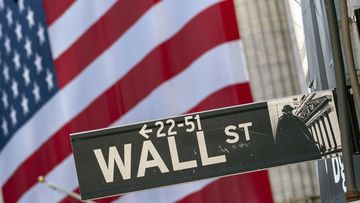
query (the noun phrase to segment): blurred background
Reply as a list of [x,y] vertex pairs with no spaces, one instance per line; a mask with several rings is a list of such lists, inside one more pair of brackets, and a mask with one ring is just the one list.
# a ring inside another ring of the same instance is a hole
[[[333,56],[331,48],[327,14],[324,0],[203,0],[194,1],[174,0],[103,0],[64,0],[60,1],[44,0],[0,0],[0,184],[2,189],[1,202],[77,202],[79,190],[69,138],[70,133],[131,123],[187,113],[277,98],[336,87]],[[97,202],[237,202],[243,203],[272,202],[321,202],[319,178],[320,173],[328,173],[314,161],[274,168],[267,170],[222,178],[217,178],[127,194],[122,196],[103,199]],[[357,75],[360,62],[359,30],[354,11],[360,8],[360,0],[348,0],[348,11],[352,49]],[[334,0],[336,11],[339,17],[339,2]]]

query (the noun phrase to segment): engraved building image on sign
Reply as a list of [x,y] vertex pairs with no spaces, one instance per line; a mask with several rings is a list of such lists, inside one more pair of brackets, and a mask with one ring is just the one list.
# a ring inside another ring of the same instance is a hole
[[[336,109],[334,107],[334,98],[330,95],[325,94],[321,92],[304,95],[290,97],[279,100],[269,101],[268,103],[272,129],[277,150],[279,154],[287,152],[284,156],[293,157],[301,151],[317,154],[318,153],[325,157],[330,153],[339,149],[340,137],[335,135],[339,134],[339,127],[337,121]],[[289,145],[289,143],[294,143],[294,146]]]

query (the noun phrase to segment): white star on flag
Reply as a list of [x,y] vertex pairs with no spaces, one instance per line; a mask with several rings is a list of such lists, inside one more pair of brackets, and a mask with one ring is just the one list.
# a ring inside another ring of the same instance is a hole
[[16,80],[12,80],[12,84],[11,87],[13,94],[14,98],[17,98],[19,94],[18,87],[18,82],[17,84]]
[[2,95],[2,99],[3,105],[5,108],[6,110],[8,106],[8,98],[6,92],[4,91]]
[[40,23],[38,26],[39,27],[38,30],[37,35],[39,39],[40,44],[43,44],[45,42],[44,29]]
[[47,71],[46,78],[46,80],[48,87],[49,92],[54,86],[53,79],[53,74],[49,71]]
[[29,28],[31,28],[35,25],[34,18],[34,12],[29,8],[28,7],[28,12],[26,18],[28,22],[29,26]]
[[5,64],[4,66],[3,73],[5,81],[8,82],[10,78],[9,75],[9,69],[7,65]]
[[6,16],[8,23],[9,27],[10,26],[13,24],[12,11],[9,9],[7,9],[7,13]]
[[25,97],[23,93],[22,97],[21,106],[22,106],[24,115],[26,115],[29,111],[28,102],[28,98],[27,100],[26,95]]
[[19,41],[21,40],[23,36],[22,35],[22,29],[21,25],[17,22],[16,23],[15,33],[17,37],[18,42]]
[[4,44],[6,51],[6,53],[9,54],[11,50],[11,47],[10,40],[6,35]]
[[3,10],[4,8],[4,1],[2,0],[0,0],[0,9]]
[[30,57],[32,55],[31,42],[27,37],[25,41],[25,46],[24,47],[26,51],[27,55],[27,57]]
[[36,84],[38,83],[34,83],[34,86],[32,92],[34,95],[36,103],[37,102],[39,102],[41,98],[40,95],[40,89],[38,85]]
[[19,0],[18,3],[20,13],[22,13],[23,12],[25,8],[24,4],[24,0]]
[[3,118],[2,121],[2,129],[4,133],[5,137],[8,133],[8,129],[6,120]]
[[12,123],[12,124],[14,127],[17,123],[17,118],[16,114],[17,114],[14,108],[12,107],[11,106],[10,115]]
[[13,60],[15,67],[17,71],[19,70],[21,65],[20,62],[20,55],[16,52],[18,51],[14,51],[14,55]]
[[26,87],[27,86],[29,85],[31,80],[30,79],[30,74],[29,76],[30,72],[29,70],[26,65],[25,67],[24,65],[23,75],[22,75],[24,79]]
[[42,57],[40,56],[36,53],[35,56],[34,64],[35,64],[38,75],[43,69],[42,66]]

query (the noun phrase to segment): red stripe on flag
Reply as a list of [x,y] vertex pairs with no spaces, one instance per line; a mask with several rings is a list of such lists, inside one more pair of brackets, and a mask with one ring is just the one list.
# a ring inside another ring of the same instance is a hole
[[112,202],[117,199],[121,198],[121,196],[112,196],[114,197],[109,197],[97,200],[95,201],[98,203],[108,203]]
[[196,192],[177,202],[178,203],[205,203],[209,202],[214,203],[222,203],[226,202],[237,203],[273,203],[272,195],[267,171],[260,171],[256,172],[245,174],[222,178],[216,181],[211,183],[201,190]]
[[[248,103],[252,102],[252,97],[249,84],[247,83],[241,83],[239,84],[231,85],[223,88],[215,92],[208,96],[202,101],[190,110],[188,113],[213,109],[236,105]],[[98,203],[105,203],[110,202],[121,197],[122,196],[114,196],[116,197],[111,197],[97,200]],[[60,203],[71,203],[75,200],[70,196],[65,197]],[[73,192],[79,193],[79,187]]]
[[[45,175],[50,171],[58,164],[71,154],[71,149],[68,135],[72,132],[76,132],[105,127],[118,119],[125,113],[133,107],[158,86],[163,82],[169,79],[185,69],[190,63],[207,51],[216,46],[228,41],[234,40],[239,38],[235,16],[231,1],[225,1],[209,8],[197,16],[173,37],[156,48],[139,63],[123,78],[115,84],[94,101],[82,112],[71,121],[64,126],[48,140],[18,168],[5,184],[3,188],[4,198],[6,201],[13,202],[19,199],[23,193],[35,184],[39,175]],[[165,61],[163,57],[167,57]]]
[[43,4],[46,15],[45,16],[48,26],[49,26],[59,17],[76,1],[74,0],[62,0],[58,1],[50,0],[43,0]]
[[89,29],[86,33],[79,38],[70,48],[55,60],[55,69],[57,76],[59,88],[64,86],[83,70],[98,56],[110,46],[138,19],[152,6],[160,0],[134,0],[130,1],[124,0],[120,0],[103,16],[93,25]]
[[[120,198],[120,196],[112,196],[114,197],[109,197],[97,200],[94,202],[101,203],[109,203]],[[77,200],[70,196],[67,196],[67,197],[60,201],[59,203],[81,203],[82,201]],[[77,191],[79,190],[78,188]]]
[[[97,200],[94,202],[101,203],[109,203],[115,200],[120,198],[120,196],[112,196],[114,197],[110,197]],[[67,196],[67,197],[58,202],[59,203],[79,203],[82,202],[70,196]],[[73,191],[73,192],[79,194],[80,194],[80,192],[79,188],[78,188]]]
[[212,109],[219,108],[236,105],[248,103],[253,102],[249,84],[247,83],[240,83],[242,84],[232,85],[234,86],[229,86],[213,94],[209,97],[208,97],[201,102],[195,107],[190,110],[189,112],[195,112],[208,110]]

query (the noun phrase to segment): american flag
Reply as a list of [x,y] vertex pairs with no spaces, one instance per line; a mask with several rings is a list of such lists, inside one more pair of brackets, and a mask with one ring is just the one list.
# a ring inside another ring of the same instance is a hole
[[[62,0],[58,1],[50,0],[0,0],[0,165],[0,183],[3,193],[4,202],[70,202],[75,201],[64,193],[59,193],[36,181],[39,175],[43,175],[51,182],[71,191],[79,192],[69,137],[70,133],[130,123],[191,112],[245,103],[252,101],[240,37],[237,27],[233,0],[199,0],[195,1],[173,0]],[[212,179],[169,187],[128,194],[101,201],[106,202],[272,202],[267,172],[259,172],[219,179]]]

